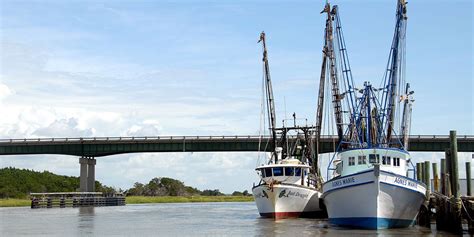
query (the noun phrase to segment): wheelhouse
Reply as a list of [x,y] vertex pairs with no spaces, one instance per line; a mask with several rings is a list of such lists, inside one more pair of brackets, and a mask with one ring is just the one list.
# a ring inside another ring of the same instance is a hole
[[302,164],[273,164],[261,166],[256,168],[256,170],[259,175],[264,182],[269,183],[276,181],[279,182],[298,184],[307,176],[309,172],[310,166]]
[[409,153],[398,149],[355,149],[353,150],[349,150],[338,153],[338,157],[334,162],[335,169],[333,173],[333,177],[348,175],[366,170],[372,168],[375,164],[379,164],[381,169],[401,175],[406,175],[410,157]]

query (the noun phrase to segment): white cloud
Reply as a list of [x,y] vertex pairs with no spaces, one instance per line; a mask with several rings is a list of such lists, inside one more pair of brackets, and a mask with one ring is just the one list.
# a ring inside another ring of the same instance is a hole
[[33,132],[33,135],[41,137],[89,137],[93,135],[93,129],[91,128],[82,130],[78,128],[78,122],[77,118],[69,118],[67,119],[62,119],[56,120],[52,123],[45,127],[40,128]]
[[15,93],[14,92],[13,90],[12,90],[6,85],[0,82],[0,102],[7,97]]

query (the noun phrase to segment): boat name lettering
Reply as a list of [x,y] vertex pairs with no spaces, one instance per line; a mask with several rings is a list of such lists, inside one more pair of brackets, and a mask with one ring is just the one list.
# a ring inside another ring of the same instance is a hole
[[394,181],[396,183],[415,188],[417,187],[417,183],[412,181],[408,180],[398,177],[396,177]]
[[286,190],[284,190],[279,194],[279,198],[292,196],[297,197],[299,197],[305,199],[310,195],[308,194],[303,194],[296,191],[295,193],[295,191],[291,191],[291,190],[287,193],[286,194]]
[[335,181],[332,182],[332,187],[336,187],[344,185],[351,183],[355,183],[355,177],[351,177],[347,178]]

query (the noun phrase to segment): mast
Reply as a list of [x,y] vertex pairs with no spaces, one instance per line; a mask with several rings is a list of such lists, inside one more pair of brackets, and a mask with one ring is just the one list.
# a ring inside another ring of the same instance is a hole
[[413,93],[413,91],[410,91],[410,84],[408,83],[407,82],[406,87],[405,95],[403,95],[402,100],[404,101],[401,128],[401,135],[403,139],[403,145],[405,150],[408,150],[409,140],[409,130],[411,121],[410,120],[412,109],[412,101],[413,101],[410,97]]
[[332,97],[332,101],[334,109],[335,120],[339,143],[343,140],[343,128],[342,105],[341,101],[342,97],[339,90],[339,84],[337,66],[336,55],[334,51],[333,34],[333,19],[330,5],[331,4],[327,3],[323,11],[327,13],[326,27],[325,42],[325,47],[327,51],[326,57],[328,57],[330,64],[330,73]]
[[271,80],[269,65],[268,61],[266,45],[265,34],[262,30],[258,43],[262,42],[263,52],[263,58],[262,60],[264,64],[265,82],[266,91],[267,99],[267,107],[269,122],[270,129],[272,138],[273,152],[272,156],[273,156],[275,163],[278,161],[278,157],[276,153],[276,148],[277,148],[276,144],[277,140],[276,127],[276,120],[274,100],[272,87]]
[[394,121],[396,108],[397,90],[397,86],[402,76],[402,72],[404,64],[404,59],[403,55],[405,46],[406,18],[406,4],[405,0],[398,0],[397,7],[396,20],[396,24],[389,60],[389,66],[387,69],[388,78],[385,79],[386,84],[384,92],[385,96],[384,99],[385,99],[386,119],[386,141],[389,145],[391,142],[392,133],[394,128]]
[[[317,173],[317,160],[319,157],[319,148],[321,133],[323,117],[324,98],[325,84],[326,77],[327,59],[327,43],[324,44],[323,49],[321,72],[319,85],[318,98],[315,131],[315,153],[313,159],[313,172]],[[325,32],[325,38],[327,38],[327,26]]]
[[[325,41],[323,49],[323,60],[321,69],[320,86],[319,91],[316,127],[316,134],[317,144],[320,137],[321,129],[322,115],[324,100],[325,80],[329,76],[332,96],[332,106],[333,106],[338,138],[338,143],[345,142],[352,139],[351,130],[348,137],[344,137],[344,133],[345,127],[344,120],[354,121],[356,104],[354,83],[345,41],[343,36],[341,23],[338,11],[338,7],[336,5],[331,8],[331,5],[327,2],[322,12],[327,14],[325,32]],[[342,84],[343,93],[339,92]],[[354,129],[349,123],[349,130]],[[348,103],[343,105],[343,100]],[[341,147],[346,147],[346,143]],[[344,115],[345,112],[349,115]]]

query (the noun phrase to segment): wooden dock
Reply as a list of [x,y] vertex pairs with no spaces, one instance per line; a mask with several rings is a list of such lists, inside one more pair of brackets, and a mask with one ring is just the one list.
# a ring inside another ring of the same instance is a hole
[[56,193],[30,193],[31,199],[31,208],[50,208],[57,207],[61,208],[70,207],[82,207],[91,206],[95,207],[106,206],[121,206],[125,205],[125,196],[120,194],[112,195],[104,195],[100,192],[58,192]]

